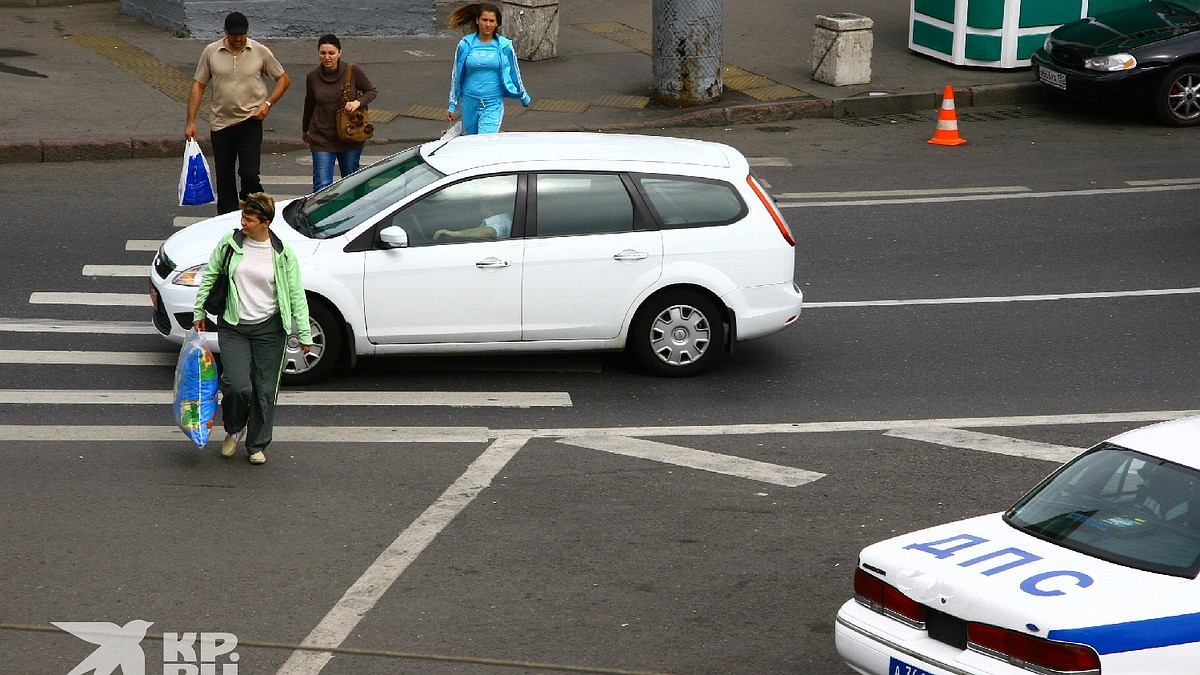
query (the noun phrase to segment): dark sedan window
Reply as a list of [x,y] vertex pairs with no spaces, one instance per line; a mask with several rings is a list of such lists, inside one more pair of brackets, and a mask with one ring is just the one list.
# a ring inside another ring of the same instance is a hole
[[605,174],[565,173],[561,174],[542,174],[537,177],[536,216],[537,235],[542,236],[620,232],[634,231],[635,213],[632,201],[619,174]]
[[659,176],[640,176],[638,182],[664,227],[671,228],[728,224],[743,218],[746,212],[746,207],[733,187],[724,182]]
[[1152,572],[1194,578],[1200,569],[1200,472],[1107,443],[1070,462],[1046,480],[1005,514],[1006,522],[1030,534],[1108,561]]

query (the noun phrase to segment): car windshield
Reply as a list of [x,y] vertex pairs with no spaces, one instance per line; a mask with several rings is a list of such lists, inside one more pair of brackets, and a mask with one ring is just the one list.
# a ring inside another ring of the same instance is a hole
[[297,231],[317,239],[333,238],[351,230],[382,210],[397,203],[443,176],[422,159],[418,145],[362,169],[339,181],[295,203],[297,207],[287,210],[284,214],[288,221]]
[[1200,569],[1200,471],[1106,443],[1066,464],[1004,514],[1005,521],[1024,532],[1086,554],[1136,569],[1194,579]]

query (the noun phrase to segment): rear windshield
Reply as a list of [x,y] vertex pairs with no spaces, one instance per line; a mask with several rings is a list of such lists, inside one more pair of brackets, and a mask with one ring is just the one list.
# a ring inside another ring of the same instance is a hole
[[336,237],[354,228],[382,210],[404,199],[443,176],[424,161],[418,145],[362,169],[303,199],[292,203],[284,213],[285,218],[296,230],[313,238],[324,239]]
[[1151,572],[1194,578],[1200,568],[1200,472],[1111,444],[1103,444],[1090,452],[1080,456],[1053,474],[1004,515],[1006,522],[1032,535],[1107,561]]

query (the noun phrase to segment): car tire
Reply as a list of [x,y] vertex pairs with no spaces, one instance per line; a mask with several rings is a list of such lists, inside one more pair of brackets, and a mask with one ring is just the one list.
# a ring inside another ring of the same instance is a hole
[[1200,64],[1184,64],[1171,69],[1161,81],[1154,102],[1154,113],[1159,120],[1167,125],[1180,127],[1200,124]]
[[322,301],[310,301],[309,310],[313,344],[312,348],[307,354],[301,350],[297,336],[289,336],[287,343],[282,381],[285,385],[307,385],[316,383],[326,378],[336,366],[342,350],[342,335],[336,315]]
[[671,377],[684,377],[696,375],[708,369],[723,353],[725,338],[725,327],[720,309],[715,303],[699,293],[687,291],[674,291],[652,297],[640,308],[631,324],[628,341],[630,351],[645,369],[658,376]]

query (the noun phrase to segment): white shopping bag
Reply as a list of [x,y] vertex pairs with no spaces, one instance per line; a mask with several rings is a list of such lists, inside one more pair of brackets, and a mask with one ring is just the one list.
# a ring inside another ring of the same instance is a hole
[[216,201],[207,161],[203,155],[199,145],[195,139],[188,139],[186,143],[184,158],[179,184],[179,205],[184,206],[209,204]]
[[440,138],[441,141],[448,141],[462,134],[463,130],[463,123],[460,118],[456,123],[447,130]]

